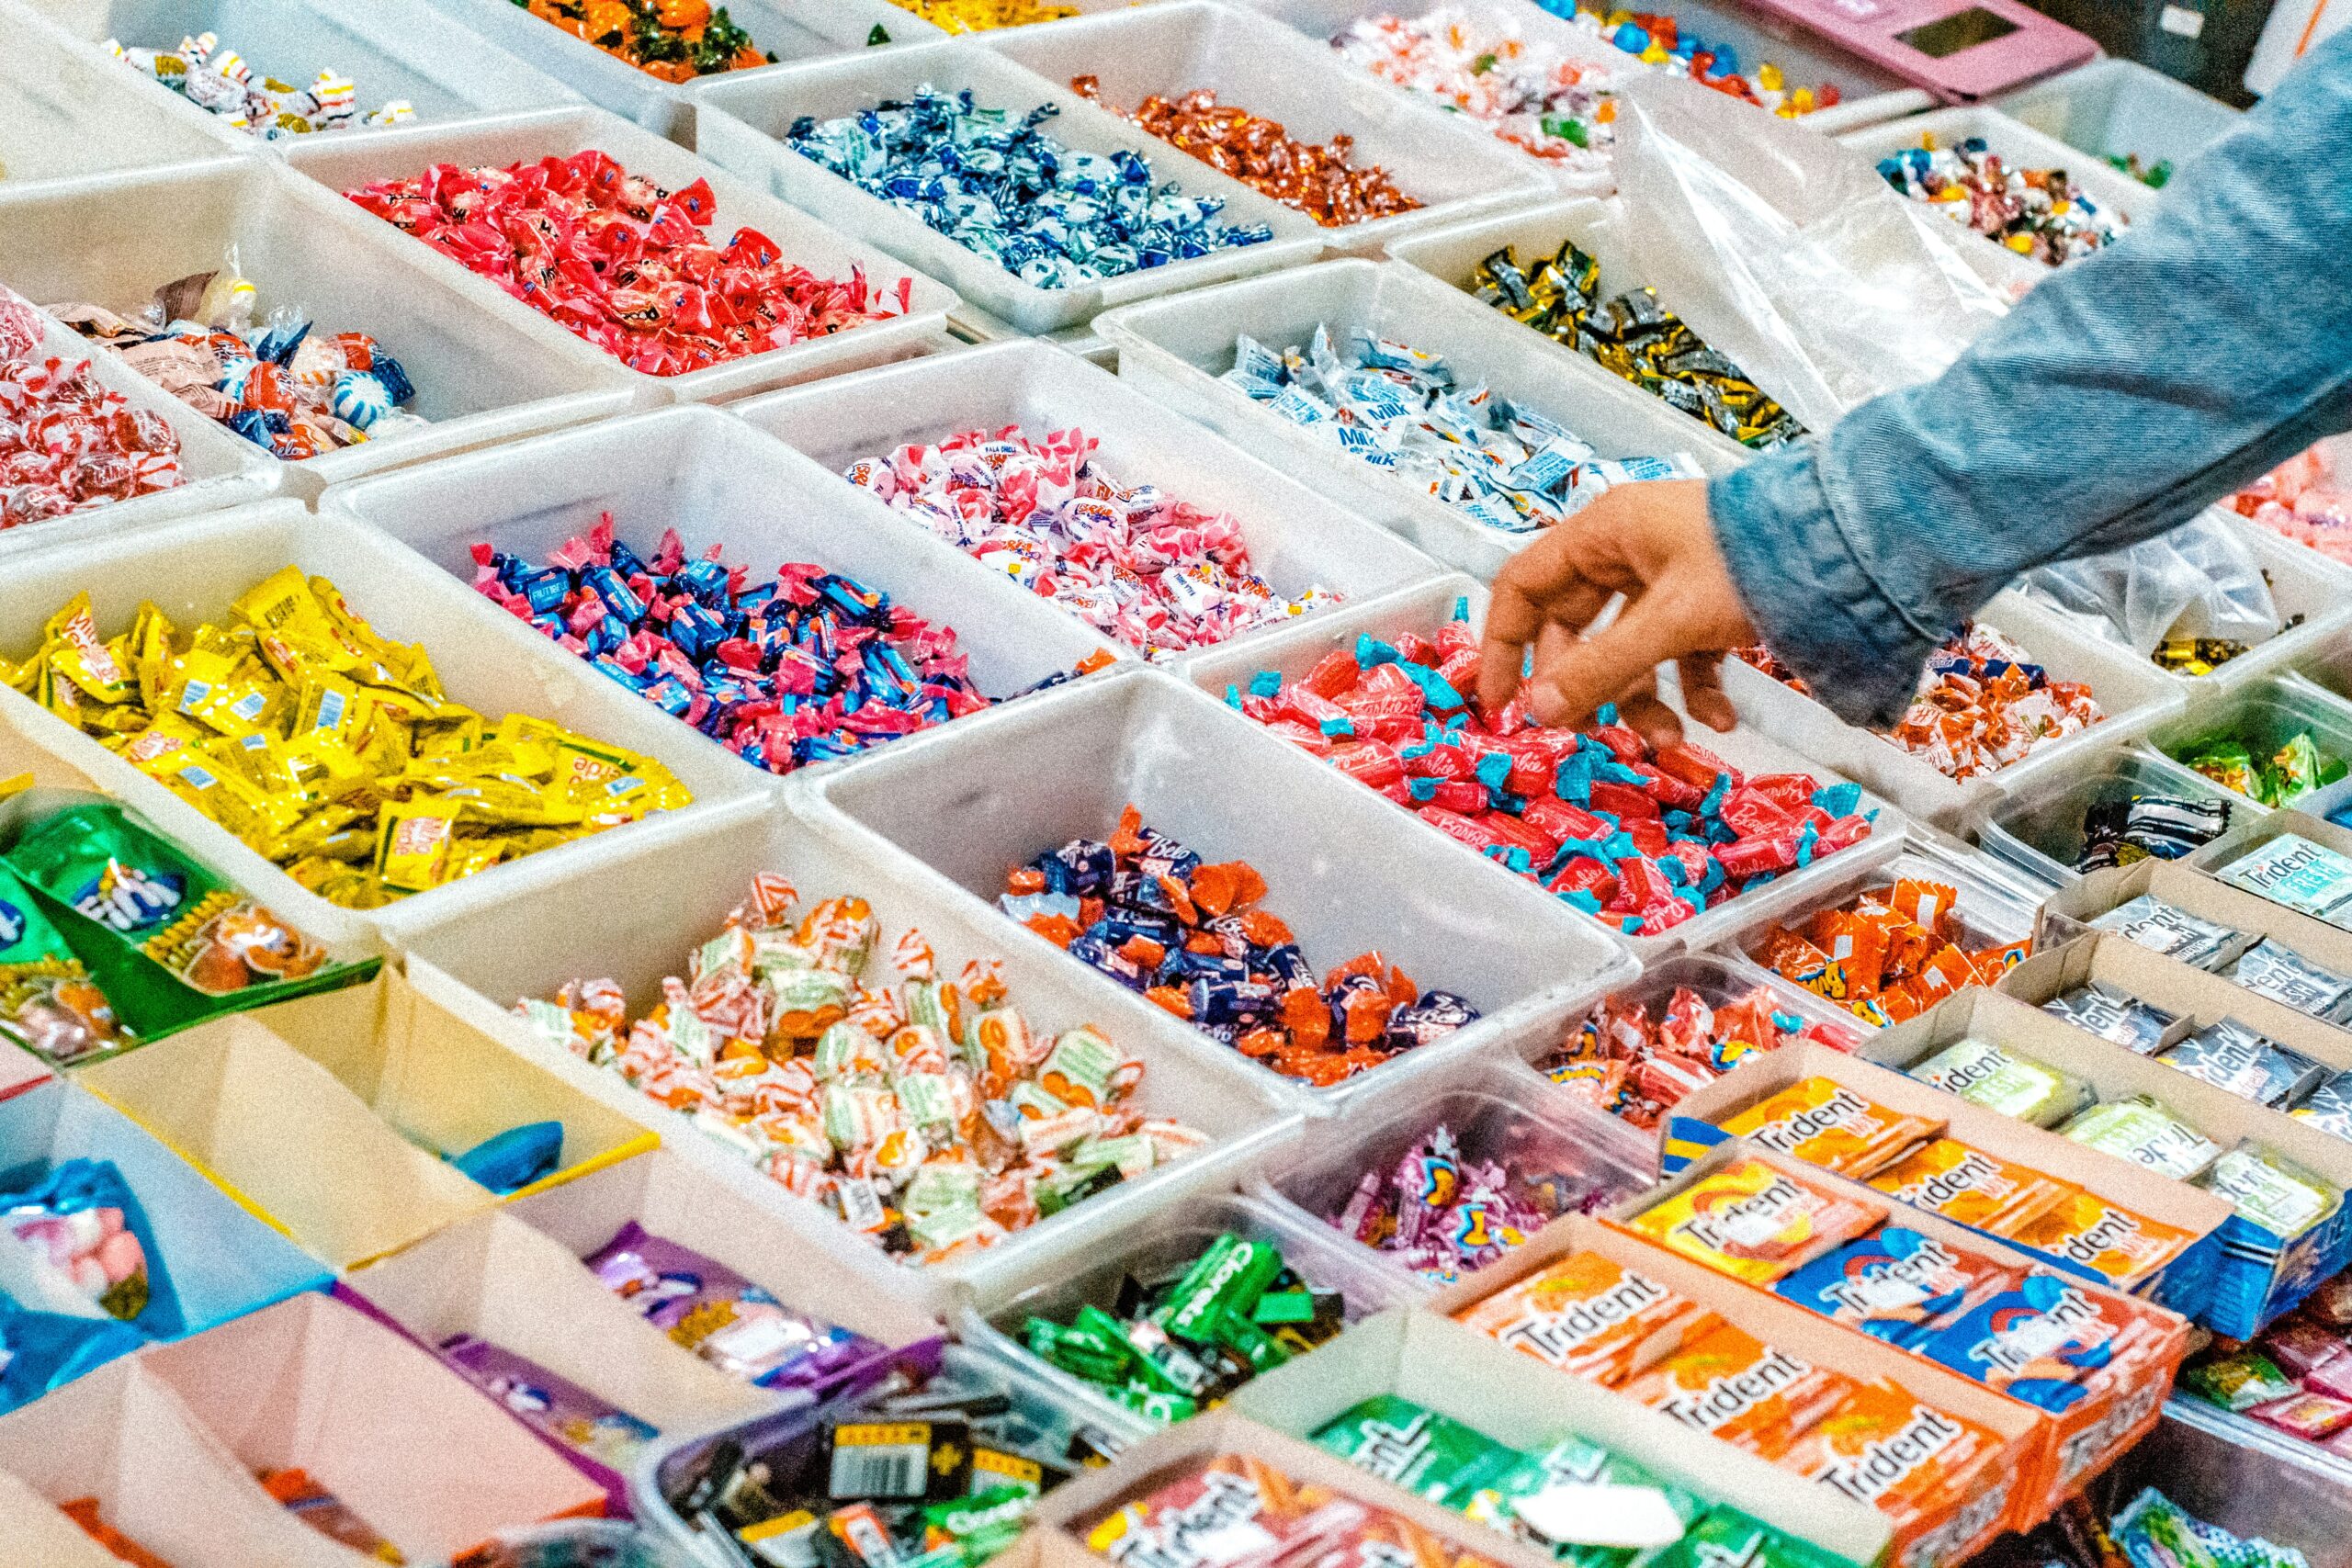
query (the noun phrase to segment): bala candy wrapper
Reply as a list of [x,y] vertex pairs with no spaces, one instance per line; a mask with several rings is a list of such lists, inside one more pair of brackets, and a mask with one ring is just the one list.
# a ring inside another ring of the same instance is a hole
[[690,83],[699,76],[752,68],[777,61],[775,52],[762,51],[722,6],[714,10],[707,0],[514,0],[534,16],[658,79],[674,83]]
[[1969,985],[1995,985],[2005,971],[2031,952],[2031,939],[1974,949],[1971,927],[1959,912],[1960,893],[1953,885],[1919,877],[1903,877],[1815,912],[1800,930],[1774,924],[1752,944],[1749,955],[1793,983],[1840,1004],[1867,1022],[1878,1027],[1910,1019]]
[[1497,136],[1566,173],[1606,178],[1614,135],[1616,72],[1611,65],[1576,57],[1547,43],[1530,40],[1511,30],[1500,13],[1484,17],[1464,6],[1442,5],[1414,16],[1374,11],[1349,22],[1330,41],[1340,57],[1398,86],[1436,99],[1442,107],[1484,124]]
[[567,1448],[624,1474],[659,1433],[657,1429],[532,1361],[470,1335],[459,1335],[440,1346],[441,1357],[526,1425]]

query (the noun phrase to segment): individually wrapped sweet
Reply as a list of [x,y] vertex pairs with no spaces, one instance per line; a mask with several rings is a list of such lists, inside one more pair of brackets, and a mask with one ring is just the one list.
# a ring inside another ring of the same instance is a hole
[[2188,1180],[2214,1163],[2223,1152],[2221,1146],[2150,1096],[2143,1095],[2093,1105],[2059,1128],[2061,1134],[2075,1142],[2112,1154],[2177,1180]]
[[1600,1168],[1561,1163],[1557,1135],[1524,1123],[1477,1152],[1468,1151],[1442,1122],[1418,1136],[1392,1163],[1367,1165],[1343,1208],[1324,1217],[1333,1227],[1362,1245],[1384,1253],[1432,1283],[1448,1283],[1500,1258],[1560,1214],[1594,1212],[1625,1195],[1621,1182]]
[[111,1161],[74,1158],[56,1163],[43,1174],[20,1173],[23,1184],[0,1194],[0,1294],[30,1312],[94,1320],[109,1319],[124,1323],[154,1338],[174,1337],[184,1327],[178,1300],[145,1213],[117,1166]]
[[2230,790],[2271,808],[2282,807],[2346,776],[2348,763],[2342,757],[2320,750],[2312,730],[2305,726],[2275,749],[2257,753],[2234,734],[2209,738],[2168,752],[2177,761]]
[[2180,1374],[2180,1383],[2208,1402],[2232,1411],[2243,1411],[2292,1394],[2297,1385],[2266,1357],[2251,1348],[2189,1366]]
[[2133,1291],[2190,1248],[2199,1238],[2196,1233],[2153,1220],[2086,1191],[2070,1191],[2046,1212],[2019,1223],[1993,1227],[1993,1232],[2025,1248],[2043,1253],[2077,1269],[2089,1269],[2118,1290]]
[[62,1387],[111,1360],[138,1352],[153,1341],[139,1327],[110,1315],[28,1309],[0,1289],[0,1413],[17,1409]]
[[2070,1276],[2037,1269],[2010,1277],[2000,1288],[1975,1295],[1964,1310],[1915,1345],[1917,1353],[2015,1399],[2063,1415],[2132,1371],[2155,1330],[2140,1307],[2109,1292],[2093,1293]]
[[209,30],[183,38],[174,49],[126,46],[110,37],[104,45],[107,53],[175,92],[227,124],[268,141],[353,129],[406,124],[417,118],[414,108],[406,99],[391,98],[362,115],[358,85],[336,69],[320,69],[306,85],[295,86],[264,73]]
[[[1046,3],[1043,0],[890,0],[902,8],[950,34],[992,31],[1074,17],[1080,14],[1077,6]],[[874,31],[884,36],[868,38],[868,45],[890,42],[886,29],[878,27]]]
[[1952,1138],[1936,1138],[1868,1179],[1868,1185],[1897,1201],[1996,1235],[2010,1235],[2055,1209],[2077,1190],[2071,1183]]
[[1788,85],[1784,70],[1769,60],[1757,62],[1746,73],[1736,47],[1725,39],[1704,36],[1667,12],[1631,13],[1573,0],[1538,0],[1544,9],[1647,65],[1685,74],[1704,85],[1769,110],[1781,118],[1796,118],[1842,102],[1842,90],[1828,81],[1813,87]]
[[1655,1018],[1647,1005],[1615,995],[1570,1027],[1559,1045],[1535,1064],[1540,1071],[1574,1095],[1639,1127],[1652,1127],[1688,1094],[1758,1052],[1807,1042],[1849,1052],[1859,1043],[1859,1036],[1835,1024],[1815,1021],[1779,1006],[1773,993],[1760,985],[1719,1005],[1711,1005],[1692,988],[1679,986]]
[[159,413],[132,407],[122,394],[107,389],[94,377],[87,360],[70,360],[44,352],[45,324],[30,303],[0,287],[0,530],[34,524],[95,507],[170,491],[185,482],[178,435]]
[[1774,924],[1750,944],[1750,956],[1783,977],[1838,1003],[1874,1027],[1905,1021],[1966,987],[1996,984],[2003,973],[2032,952],[2030,938],[1970,952],[1960,944],[1972,941],[1970,930],[1959,912],[1959,890],[1951,884],[1907,875],[1815,912],[1798,931]]
[[34,896],[11,870],[0,864],[0,1038],[27,1049],[52,1066],[66,1066],[135,1043],[136,1034],[118,1017],[112,1001],[91,974],[86,962],[49,919]]
[[2242,940],[2242,933],[2168,904],[2152,895],[2143,894],[2087,920],[2093,930],[2111,931],[2136,944],[2198,968],[2216,968]]
[[2160,1051],[2177,1021],[2175,1016],[2103,983],[2091,980],[2043,1001],[2041,1010],[2085,1031],[2145,1056]]
[[407,1562],[396,1546],[348,1504],[302,1467],[265,1468],[255,1476],[264,1491],[294,1517],[328,1539],[357,1552],[363,1559],[396,1565]]
[[1872,1176],[1942,1130],[1941,1121],[1895,1111],[1875,1103],[1845,1084],[1826,1077],[1812,1077],[1791,1085],[1719,1122],[1722,1132],[1861,1181]]
[[444,1342],[439,1348],[441,1358],[530,1428],[610,1469],[626,1473],[660,1433],[658,1429],[527,1359],[473,1336],[463,1333]]
[[2228,499],[2225,504],[2260,526],[2339,562],[2352,563],[2352,489],[2336,476],[2335,444],[2332,439],[2312,446]]
[[2011,1283],[2015,1273],[1981,1255],[1962,1250],[1907,1225],[1890,1223],[1808,1263],[1775,1284],[1775,1295],[1889,1344],[1909,1348],[1923,1342],[1977,1298]]
[[1435,98],[1441,106],[1486,125],[1494,134],[1566,175],[1607,182],[1614,137],[1616,73],[1611,67],[1519,35],[1501,13],[1480,12],[1460,5],[1439,5],[1414,16],[1380,12],[1356,17],[1330,39],[1339,56],[1396,85]]
[[565,1128],[560,1121],[548,1120],[516,1125],[482,1140],[464,1150],[447,1155],[450,1165],[469,1179],[503,1197],[511,1196],[553,1174],[560,1167]]
[[759,49],[747,30],[731,19],[724,5],[714,10],[707,0],[514,0],[536,17],[662,81],[684,84],[704,76],[776,62],[776,53]]
[[761,1387],[792,1389],[818,1386],[857,1361],[880,1353],[881,1347],[852,1331],[798,1313],[718,1261],[666,1238],[652,1235],[631,1220],[604,1247],[582,1260],[598,1281],[682,1347],[730,1375]]
[[101,1502],[96,1496],[85,1496],[59,1502],[58,1509],[112,1556],[136,1568],[174,1568],[168,1561],[151,1551],[125,1533],[107,1523],[101,1516]]
[[2063,168],[2018,167],[1992,150],[1984,137],[1970,136],[1952,146],[1939,146],[1933,133],[1922,133],[1920,144],[1881,159],[1878,172],[1897,193],[1922,203],[2015,252],[2054,267],[2077,260],[2119,239],[2130,220],[2120,213],[2109,214]]
[[1709,1436],[1769,1461],[1778,1461],[1794,1446],[1800,1437],[1850,1397],[1858,1385],[1838,1372],[1761,1340],[1726,1322],[1619,1386],[1617,1392],[1673,1418],[1690,1430]]
[[2129,796],[2098,800],[2086,808],[2082,834],[2083,848],[2073,867],[2082,874],[2131,864],[2144,859],[2178,859],[2219,837],[2229,828],[2232,812],[2228,802],[2134,794]]
[[1898,1530],[1952,1510],[1957,1500],[1976,1495],[1992,1505],[1986,1524],[1998,1516],[2007,1487],[1996,1470],[2007,1456],[2001,1439],[1989,1430],[1926,1402],[1897,1383],[1883,1380],[1859,1383],[1846,1402],[1826,1416],[1780,1460],[1781,1467],[1856,1501],[1873,1506],[1894,1520]]
[[1697,1342],[1722,1323],[1716,1314],[1688,1300],[1639,1269],[1593,1252],[1574,1252],[1501,1291],[1455,1314],[1456,1320],[1523,1354],[1593,1382],[1615,1388],[1672,1353]]

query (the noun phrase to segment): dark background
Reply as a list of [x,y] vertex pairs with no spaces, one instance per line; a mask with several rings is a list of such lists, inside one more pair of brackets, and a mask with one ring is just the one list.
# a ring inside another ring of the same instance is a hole
[[[2242,76],[2273,0],[2025,0],[2036,9],[2094,38],[2108,53],[2136,60],[2222,100],[2244,107],[2255,101],[2242,88]],[[2192,40],[2164,29],[2159,21],[2166,6],[2203,14],[2201,35]]]

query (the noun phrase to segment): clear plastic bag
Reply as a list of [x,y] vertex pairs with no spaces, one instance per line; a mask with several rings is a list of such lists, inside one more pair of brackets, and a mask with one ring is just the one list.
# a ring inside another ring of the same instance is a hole
[[2212,637],[2256,644],[2278,634],[2281,625],[2270,591],[2248,547],[2222,516],[2209,511],[2169,533],[2118,551],[2039,569],[2023,579],[2029,593],[2095,623],[2093,628],[2146,656],[2166,638]]

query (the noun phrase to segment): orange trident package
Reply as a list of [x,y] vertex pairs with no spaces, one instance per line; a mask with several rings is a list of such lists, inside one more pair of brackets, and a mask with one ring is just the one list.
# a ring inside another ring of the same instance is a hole
[[1849,1379],[1762,1341],[1726,1323],[1624,1385],[1621,1393],[1679,1420],[1693,1430],[1710,1435],[1769,1460],[1780,1459],[1814,1425],[1847,1401],[1857,1386]]
[[1901,1201],[1960,1224],[2003,1236],[2048,1213],[2078,1190],[2070,1183],[2016,1164],[1953,1139],[1936,1139],[1869,1179],[1870,1186]]
[[1493,1296],[1456,1314],[1457,1320],[1528,1356],[1611,1388],[1700,1338],[1719,1323],[1716,1316],[1642,1273],[1593,1252],[1578,1252],[1564,1258]]
[[1797,1082],[1722,1122],[1722,1130],[1801,1160],[1860,1179],[1900,1158],[1907,1149],[1942,1130],[1940,1121],[1902,1113],[1876,1104],[1833,1078],[1816,1076]]
[[1626,1229],[1726,1275],[1765,1287],[1840,1243],[1864,1234],[1886,1218],[1886,1208],[1823,1189],[1757,1159],[1741,1159],[1704,1176],[1628,1222]]
[[1845,1403],[1824,1417],[1778,1461],[1781,1466],[1849,1498],[1875,1506],[1889,1517],[1896,1529],[1898,1562],[1951,1562],[2000,1522],[2009,1505],[2011,1481],[2002,1438],[1976,1424],[1929,1404],[1891,1381],[1859,1384]]
[[2074,1190],[2048,1209],[2000,1233],[2018,1245],[2093,1270],[2119,1290],[2132,1290],[2155,1274],[2197,1243],[2196,1233],[2150,1219],[2083,1190]]

